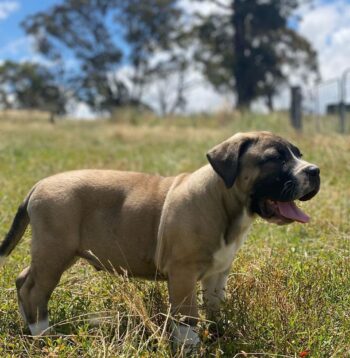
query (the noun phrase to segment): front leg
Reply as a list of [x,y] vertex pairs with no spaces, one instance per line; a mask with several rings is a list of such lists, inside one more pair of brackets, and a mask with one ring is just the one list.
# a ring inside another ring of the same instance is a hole
[[168,279],[169,297],[172,315],[179,317],[179,322],[174,323],[172,331],[172,336],[175,349],[182,347],[184,348],[185,352],[188,352],[200,343],[199,337],[195,329],[198,319],[198,313],[196,291],[196,285],[198,277],[197,273],[189,267],[190,268],[174,268],[169,271]]
[[228,276],[230,269],[221,273],[214,274],[210,276],[203,278],[201,281],[203,293],[203,298],[208,319],[213,321],[217,320],[218,313],[220,312],[220,307],[225,299],[226,293],[226,287]]

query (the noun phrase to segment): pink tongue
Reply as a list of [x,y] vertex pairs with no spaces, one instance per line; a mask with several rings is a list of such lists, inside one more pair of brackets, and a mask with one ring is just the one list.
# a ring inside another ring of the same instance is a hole
[[303,223],[307,223],[310,221],[310,217],[300,210],[293,201],[289,202],[277,202],[278,208],[281,215],[287,218]]

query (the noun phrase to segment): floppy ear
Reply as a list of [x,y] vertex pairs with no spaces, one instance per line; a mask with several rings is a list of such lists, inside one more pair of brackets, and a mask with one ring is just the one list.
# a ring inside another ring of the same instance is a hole
[[207,158],[212,167],[215,171],[224,181],[227,188],[231,188],[235,181],[238,174],[239,166],[239,160],[244,151],[247,147],[251,141],[251,139],[241,134],[238,134],[221,143],[210,150],[207,154]]

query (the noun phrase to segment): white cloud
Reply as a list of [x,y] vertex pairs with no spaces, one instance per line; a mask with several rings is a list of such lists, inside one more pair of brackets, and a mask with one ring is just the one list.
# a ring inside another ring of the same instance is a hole
[[[16,61],[21,62],[32,62],[44,65],[44,66],[51,67],[55,66],[55,64],[40,54],[39,54],[34,51],[34,38],[31,36],[23,36],[18,38],[17,38],[0,48],[0,57],[5,58],[16,58]],[[67,64],[71,65],[71,61],[67,60]]]
[[[327,81],[333,79],[341,77],[344,71],[350,67],[350,7],[350,3],[345,0],[336,0],[326,3],[320,0],[318,0],[312,10],[304,13],[302,22],[300,23],[299,32],[311,42],[318,53],[319,57],[320,72],[323,81]],[[335,81],[320,87],[321,99],[322,104],[338,101],[338,85]],[[350,96],[348,94],[347,99],[349,100]]]
[[96,119],[96,115],[92,112],[88,105],[84,104],[86,103],[78,102],[79,103],[73,102],[75,103],[70,103],[69,110],[69,115],[73,118],[84,120],[91,120]]
[[[184,95],[186,103],[185,110],[188,113],[192,113],[209,111],[213,111],[228,107],[228,102],[231,109],[233,104],[233,95],[230,93],[225,96],[217,93],[204,77],[202,73],[194,65],[190,65],[183,75],[184,79],[183,84],[185,88]],[[172,108],[176,102],[180,76],[179,72],[167,75],[163,78],[158,78],[148,83],[143,91],[142,101],[147,104],[157,112],[162,113],[162,106],[165,106],[167,112]],[[130,65],[125,65],[116,72],[115,76],[126,84],[131,93],[135,92],[131,79],[133,76],[133,69]],[[152,59],[150,64],[154,65],[165,62],[169,59],[169,53],[163,52],[158,52]],[[172,50],[179,55],[186,56],[190,61],[193,48],[187,48],[185,52],[182,49],[176,48]]]
[[305,14],[300,26],[299,30],[301,34],[308,38],[318,52],[320,65],[321,74],[324,80],[336,77],[340,77],[343,71],[350,66],[349,57],[350,59],[350,49],[349,45],[350,37],[350,3],[343,0],[336,0],[331,3],[324,4],[319,1],[315,8],[310,12]]
[[334,45],[339,46],[344,46],[344,44],[349,44],[350,42],[350,25],[349,27],[341,29],[334,34]]
[[31,45],[30,38],[26,36],[24,36],[16,39],[8,43],[0,49],[0,56],[4,57],[11,56],[15,56],[22,55],[29,52],[30,50]]
[[234,101],[233,94],[222,95],[215,91],[210,84],[203,83],[203,85],[198,86],[190,91],[187,96],[188,103],[187,107],[187,111],[191,113],[199,112],[216,111],[224,109],[233,108]]
[[[189,87],[185,90],[184,95],[186,102],[185,112],[190,113],[213,111],[226,107],[229,101],[232,107],[232,96],[223,96],[217,93],[212,87],[203,77],[199,70],[192,67],[188,69],[185,75],[185,87],[187,83]],[[175,74],[167,77],[163,80],[159,80],[153,83],[148,86],[146,94],[143,99],[147,103],[153,108],[160,112],[161,100],[165,101],[167,105],[167,108],[171,108],[175,102],[176,98],[179,76]]]
[[0,3],[0,20],[4,20],[9,17],[12,13],[20,9],[20,4],[16,1],[5,1]]
[[301,33],[311,40],[315,48],[319,48],[323,46],[326,42],[327,37],[333,32],[336,26],[337,22],[337,11],[334,5],[330,5],[317,6],[316,8],[310,9],[303,15],[303,19],[300,25],[299,29],[300,33]]

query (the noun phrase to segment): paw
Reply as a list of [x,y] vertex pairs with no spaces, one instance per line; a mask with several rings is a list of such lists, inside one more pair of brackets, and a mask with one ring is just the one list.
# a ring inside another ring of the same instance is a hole
[[39,321],[36,322],[28,325],[32,336],[42,336],[46,335],[50,333],[49,322],[47,318],[46,319]]
[[180,350],[186,354],[190,353],[196,350],[200,343],[199,337],[194,326],[187,325],[181,324],[174,324],[173,329],[171,333],[172,341],[172,346],[175,351]]

